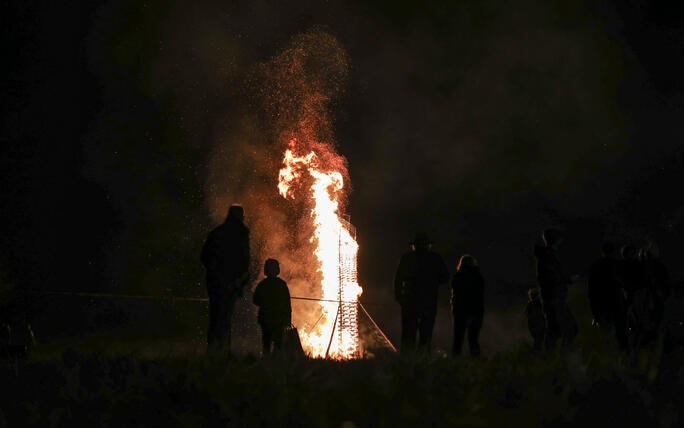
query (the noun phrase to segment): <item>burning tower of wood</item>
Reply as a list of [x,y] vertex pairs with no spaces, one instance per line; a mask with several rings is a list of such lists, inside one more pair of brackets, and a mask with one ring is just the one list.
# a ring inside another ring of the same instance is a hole
[[338,288],[339,292],[339,310],[337,322],[334,327],[338,337],[339,344],[338,348],[343,356],[347,358],[359,357],[358,322],[358,303],[359,287],[357,281],[357,258],[358,246],[356,242],[356,230],[347,219],[341,219],[341,227],[339,237],[339,261],[338,265],[339,275]]
[[[290,199],[304,196],[310,198],[313,206],[310,215],[314,231],[310,239],[314,246],[314,254],[317,260],[321,279],[320,283],[321,299],[319,303],[322,313],[318,322],[309,330],[305,327],[301,329],[301,337],[304,348],[312,357],[328,357],[338,359],[354,358],[359,356],[359,346],[357,312],[358,296],[363,292],[357,281],[356,261],[358,249],[353,226],[341,216],[338,210],[344,184],[342,173],[334,168],[333,164],[323,162],[315,149],[306,153],[297,153],[298,148],[297,141],[294,137],[284,155],[283,166],[279,173],[278,190],[283,197]],[[309,188],[298,186],[304,183],[310,183]]]

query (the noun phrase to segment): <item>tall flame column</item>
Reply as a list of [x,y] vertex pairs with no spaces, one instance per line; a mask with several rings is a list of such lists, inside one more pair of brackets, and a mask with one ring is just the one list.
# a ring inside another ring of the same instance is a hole
[[[294,152],[297,140],[293,140],[283,159],[284,166],[279,173],[278,190],[284,198],[297,198],[308,187],[306,197],[311,198],[313,205],[310,218],[314,227],[314,232],[310,240],[315,244],[314,253],[318,261],[317,269],[321,275],[320,289],[322,299],[319,303],[321,308],[320,323],[310,319],[311,330],[307,330],[307,325],[300,331],[304,348],[313,357],[327,356],[338,359],[353,358],[359,356],[359,348],[357,314],[357,302],[362,290],[357,281],[356,259],[358,247],[353,226],[347,221],[340,217],[338,210],[339,206],[338,198],[343,187],[342,174],[338,171],[325,169],[320,166],[318,156],[313,151],[304,156],[296,156]],[[311,186],[298,186],[306,175],[311,179]]]

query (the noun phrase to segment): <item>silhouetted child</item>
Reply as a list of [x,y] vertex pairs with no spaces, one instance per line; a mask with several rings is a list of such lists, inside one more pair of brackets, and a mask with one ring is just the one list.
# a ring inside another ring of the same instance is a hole
[[274,259],[267,259],[264,266],[264,272],[267,277],[258,283],[253,296],[253,303],[259,307],[258,322],[262,330],[263,355],[270,354],[272,344],[277,351],[282,346],[283,333],[286,327],[291,324],[291,312],[290,295],[286,282],[278,277],[280,270],[278,261]]
[[534,340],[534,349],[538,350],[541,349],[545,335],[546,323],[541,301],[539,295],[539,290],[535,288],[536,289],[529,289],[528,294],[528,302],[525,309],[525,313],[527,318],[529,330]]

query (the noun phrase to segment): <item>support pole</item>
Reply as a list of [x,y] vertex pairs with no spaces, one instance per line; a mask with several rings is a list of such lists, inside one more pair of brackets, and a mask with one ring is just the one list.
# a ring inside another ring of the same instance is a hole
[[340,307],[338,304],[338,309],[336,313],[336,316],[335,321],[333,324],[333,329],[331,333],[330,340],[326,351],[325,358],[327,359],[329,355],[329,352],[334,335],[338,317],[340,312]]

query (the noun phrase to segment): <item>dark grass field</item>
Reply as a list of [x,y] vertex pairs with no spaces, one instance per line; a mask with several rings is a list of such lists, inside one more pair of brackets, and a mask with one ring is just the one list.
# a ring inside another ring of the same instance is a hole
[[[592,329],[581,287],[576,287],[571,297],[580,328],[575,350],[539,354],[530,349],[529,340],[520,339],[521,308],[489,313],[490,323],[483,331],[484,357],[447,357],[438,345],[432,355],[401,355],[376,349],[375,357],[345,362],[277,357],[263,359],[257,356],[254,337],[237,336],[234,342],[235,355],[204,356],[203,334],[152,335],[142,326],[137,332],[129,328],[40,341],[27,359],[7,358],[0,362],[0,426],[126,426],[311,426],[320,427],[385,426],[568,426],[671,427],[684,425],[684,373],[681,350],[663,355],[658,349],[631,356],[604,349],[597,329]],[[496,337],[517,336],[519,341],[496,348]]]
[[634,359],[621,355],[593,354],[586,357],[579,351],[544,354],[532,352],[526,345],[480,359],[388,354],[378,355],[374,358],[342,362],[278,357],[260,359],[253,355],[205,357],[190,345],[173,353],[160,347],[161,355],[123,349],[111,347],[108,352],[88,351],[95,343],[86,343],[64,349],[56,345],[36,351],[27,361],[5,360],[0,367],[0,383],[3,393],[0,421],[5,426],[306,426],[327,427],[360,426],[682,426],[684,404],[684,371],[673,356],[664,357],[655,370],[649,363],[649,355]]

